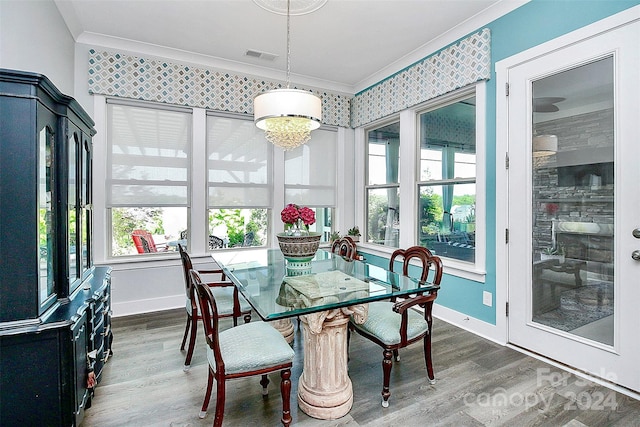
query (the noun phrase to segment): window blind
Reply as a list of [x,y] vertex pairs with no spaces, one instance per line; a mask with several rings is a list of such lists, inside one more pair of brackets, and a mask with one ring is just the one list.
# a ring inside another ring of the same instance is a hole
[[285,152],[285,203],[293,203],[310,207],[335,207],[336,169],[337,131],[320,129],[312,132],[312,137],[310,141],[297,149]]
[[207,120],[207,154],[208,208],[232,208],[236,207],[271,208],[272,193],[270,177],[270,161],[271,145],[264,137],[264,133],[256,127],[252,120],[230,117],[208,115]]
[[108,207],[142,206],[152,207],[175,206],[187,206],[189,202],[190,155],[192,115],[186,112],[110,103],[107,106],[109,166],[108,170],[107,203]]

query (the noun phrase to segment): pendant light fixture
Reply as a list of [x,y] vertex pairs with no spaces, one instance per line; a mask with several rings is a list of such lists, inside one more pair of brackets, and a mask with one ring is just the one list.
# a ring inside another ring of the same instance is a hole
[[[320,98],[308,91],[290,88],[290,32],[291,0],[287,0],[286,14],[287,18],[287,54],[286,88],[271,90],[258,95],[254,99],[254,122],[258,128],[264,130],[266,139],[275,145],[285,150],[291,150],[309,141],[311,137],[310,132],[320,127],[322,115],[322,107]],[[253,0],[260,6],[275,13],[280,12],[264,5],[265,1]],[[323,0],[319,6],[304,13],[315,10],[323,5],[327,0]]]
[[556,135],[538,135],[533,137],[532,142],[532,153],[533,157],[541,157],[553,155],[557,153],[558,149],[558,139]]

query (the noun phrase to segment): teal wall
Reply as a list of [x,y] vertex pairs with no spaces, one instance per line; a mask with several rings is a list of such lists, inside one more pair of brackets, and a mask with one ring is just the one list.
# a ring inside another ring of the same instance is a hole
[[[496,201],[495,185],[496,181],[496,98],[495,63],[506,58],[639,4],[640,0],[534,0],[483,27],[491,29],[491,78],[487,81],[486,128],[486,204],[487,208],[486,219],[487,252],[486,257],[486,279],[484,284],[448,275],[442,279],[442,287],[436,303],[491,324],[496,324],[496,309],[495,305],[496,283]],[[388,259],[364,253],[366,260],[382,267],[388,267]],[[493,306],[489,307],[482,304],[482,293],[486,290],[494,295]]]

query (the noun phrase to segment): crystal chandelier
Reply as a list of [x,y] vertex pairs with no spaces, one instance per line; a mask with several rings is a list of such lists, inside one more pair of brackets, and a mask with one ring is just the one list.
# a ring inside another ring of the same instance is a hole
[[265,138],[275,145],[285,150],[291,150],[309,141],[311,137],[310,132],[320,127],[321,121],[322,107],[320,98],[310,92],[296,89],[290,89],[290,4],[291,0],[287,0],[287,62],[286,89],[277,89],[265,92],[254,98],[254,121],[257,127],[265,131]]

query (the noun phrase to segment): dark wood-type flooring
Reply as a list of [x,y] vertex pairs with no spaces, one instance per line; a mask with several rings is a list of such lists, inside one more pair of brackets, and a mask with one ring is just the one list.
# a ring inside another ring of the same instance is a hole
[[[349,370],[354,392],[354,402],[350,413],[338,420],[326,421],[313,419],[297,408],[297,383],[302,367],[301,331],[297,332],[294,348],[296,353],[292,375],[292,409],[293,425],[300,426],[579,426],[640,426],[640,401],[566,373],[545,363],[467,332],[436,319],[434,324],[433,355],[437,384],[428,384],[420,343],[401,352],[401,362],[394,363],[391,380],[390,408],[381,408],[382,353],[379,347],[355,334],[351,338]],[[92,407],[86,411],[83,427],[162,426],[180,427],[212,425],[215,402],[215,391],[206,419],[198,419],[206,385],[207,367],[205,340],[200,328],[191,370],[183,373],[184,352],[178,351],[186,319],[183,309],[113,319],[114,354],[106,365],[101,382],[96,389]],[[258,376],[228,382],[224,426],[278,426],[281,410],[278,375],[272,375],[269,395],[263,398]],[[230,327],[232,322],[224,320],[223,327]]]

